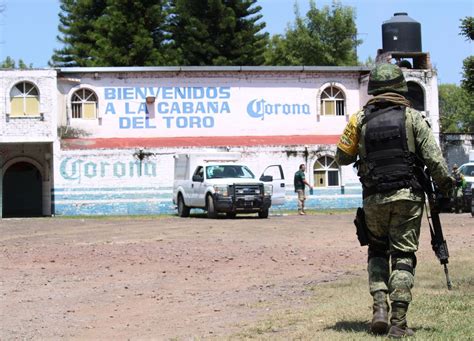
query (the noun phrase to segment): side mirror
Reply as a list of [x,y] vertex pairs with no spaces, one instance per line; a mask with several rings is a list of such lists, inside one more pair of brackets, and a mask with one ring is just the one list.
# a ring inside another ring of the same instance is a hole
[[263,175],[260,177],[260,181],[265,182],[271,182],[273,181],[273,177],[270,175]]
[[203,177],[202,177],[198,175],[193,175],[192,180],[194,182],[202,182],[204,181]]

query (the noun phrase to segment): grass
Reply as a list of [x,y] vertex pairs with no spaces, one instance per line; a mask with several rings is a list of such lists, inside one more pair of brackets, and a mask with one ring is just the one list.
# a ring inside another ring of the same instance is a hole
[[[229,339],[274,340],[384,340],[386,337],[377,337],[368,333],[369,323],[371,316],[371,298],[368,292],[366,274],[334,282],[317,285],[310,288],[314,293],[307,303],[307,308],[299,311],[285,311],[276,313],[266,320],[257,323],[239,334],[233,335]],[[409,324],[416,332],[414,340],[474,340],[474,271],[474,256],[465,251],[451,256],[450,271],[454,289],[448,292],[442,267],[435,260],[422,262],[418,265],[415,281],[414,300],[409,309],[408,318]]]

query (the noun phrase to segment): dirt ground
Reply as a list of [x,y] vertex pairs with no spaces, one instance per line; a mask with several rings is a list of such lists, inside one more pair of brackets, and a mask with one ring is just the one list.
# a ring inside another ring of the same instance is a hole
[[[225,219],[210,220],[203,217],[182,218],[174,217],[142,218],[72,219],[57,218],[0,219],[0,320],[0,339],[164,339],[221,338],[238,332],[271,314],[281,310],[302,308],[311,293],[310,286],[348,276],[365,276],[366,249],[358,246],[352,221],[354,213],[272,216],[268,219],[259,219],[249,216],[233,220]],[[445,214],[441,216],[451,254],[474,245],[474,218],[467,214]],[[431,250],[427,223],[424,218],[419,259],[434,257]]]

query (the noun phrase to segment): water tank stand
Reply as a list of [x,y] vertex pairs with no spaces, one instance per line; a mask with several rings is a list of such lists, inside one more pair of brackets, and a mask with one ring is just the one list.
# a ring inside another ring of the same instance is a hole
[[377,50],[376,63],[391,63],[393,58],[397,61],[409,59],[411,60],[411,64],[413,69],[432,69],[429,53],[423,52],[410,52],[388,51],[384,51],[381,49]]

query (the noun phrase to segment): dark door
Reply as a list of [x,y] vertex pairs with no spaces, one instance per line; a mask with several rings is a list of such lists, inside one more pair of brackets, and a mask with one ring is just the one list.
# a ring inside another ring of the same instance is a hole
[[9,167],[6,171],[3,178],[3,217],[27,217],[42,216],[42,179],[39,170],[32,164],[25,162],[18,162]]

